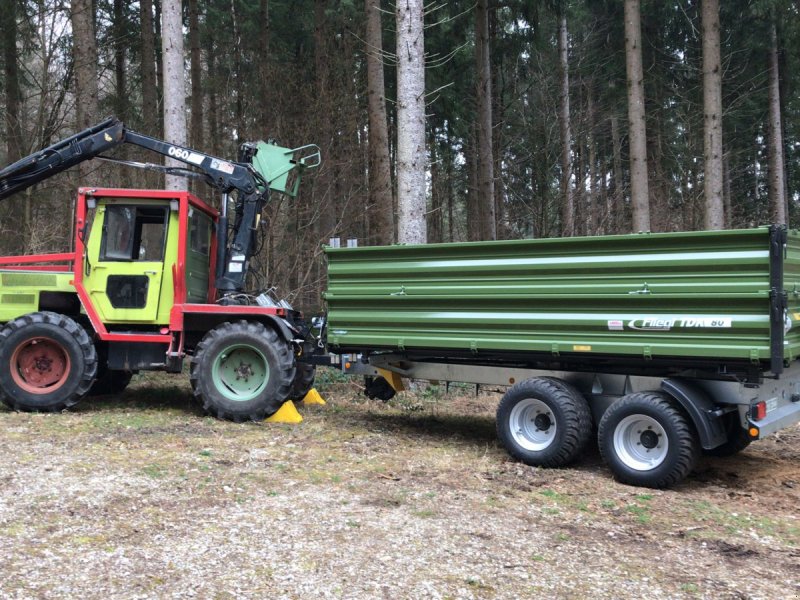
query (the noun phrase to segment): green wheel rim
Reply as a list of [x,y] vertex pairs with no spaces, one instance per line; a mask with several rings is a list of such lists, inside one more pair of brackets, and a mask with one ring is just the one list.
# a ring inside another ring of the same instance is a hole
[[251,400],[261,393],[269,380],[270,371],[267,359],[261,351],[249,345],[240,344],[228,347],[217,355],[213,365],[212,374],[213,383],[218,391],[228,399],[242,402]]

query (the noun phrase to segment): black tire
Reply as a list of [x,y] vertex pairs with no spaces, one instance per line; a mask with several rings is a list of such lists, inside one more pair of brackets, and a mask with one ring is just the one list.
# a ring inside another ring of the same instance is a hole
[[132,378],[133,374],[131,371],[111,370],[106,370],[103,374],[99,376],[87,394],[89,396],[112,395],[121,394],[126,389]]
[[308,393],[312,389],[314,385],[316,370],[315,365],[311,364],[298,362],[296,365],[296,371],[289,395],[289,399],[296,401],[301,401]]
[[39,312],[25,315],[7,323],[0,331],[0,400],[14,410],[37,412],[56,412],[73,406],[86,394],[93,384],[98,366],[96,349],[85,329],[69,317],[51,312]]
[[747,429],[742,428],[737,411],[726,416],[726,428],[727,438],[726,442],[721,445],[711,449],[702,449],[705,455],[716,457],[729,457],[737,454],[749,446],[752,440],[749,435]]
[[622,397],[611,405],[600,420],[598,431],[599,447],[602,457],[618,481],[631,485],[658,488],[668,487],[682,480],[691,472],[699,454],[699,446],[695,432],[687,416],[669,396],[659,392],[638,392]]
[[502,398],[497,410],[497,431],[499,439],[511,455],[526,464],[534,466],[557,467],[566,465],[577,457],[591,437],[592,425],[591,413],[587,401],[577,389],[562,380],[542,377],[529,379],[518,383],[509,389]]
[[246,420],[259,421],[275,413],[288,398],[295,375],[295,363],[291,347],[272,330],[257,322],[241,320],[233,323],[226,322],[209,331],[196,347],[190,370],[190,381],[194,391],[194,396],[198,398],[207,412],[219,418],[240,422]]
[[369,398],[373,400],[380,400],[387,403],[390,400],[396,395],[396,391],[384,377],[379,376],[377,377],[365,377],[365,386],[364,393]]

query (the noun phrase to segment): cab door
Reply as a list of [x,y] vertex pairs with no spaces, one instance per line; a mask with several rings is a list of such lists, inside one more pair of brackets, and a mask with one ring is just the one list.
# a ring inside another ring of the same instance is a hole
[[164,262],[169,214],[169,205],[165,203],[143,205],[123,204],[107,204],[98,206],[89,240],[84,268],[84,285],[102,321],[109,323],[157,324],[161,289],[164,272]]

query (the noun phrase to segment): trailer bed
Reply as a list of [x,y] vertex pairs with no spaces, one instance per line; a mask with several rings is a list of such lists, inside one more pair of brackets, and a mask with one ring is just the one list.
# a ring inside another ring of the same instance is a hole
[[800,353],[800,233],[774,226],[757,229],[401,246],[328,249],[328,344],[334,352],[363,352],[394,351],[425,358],[448,357],[475,363],[513,363],[614,369],[640,369],[665,373],[697,367],[721,374],[743,373],[778,374]]

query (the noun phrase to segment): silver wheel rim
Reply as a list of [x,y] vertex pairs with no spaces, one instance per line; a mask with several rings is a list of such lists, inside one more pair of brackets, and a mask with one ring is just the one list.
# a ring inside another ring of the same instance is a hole
[[666,458],[669,448],[668,438],[665,430],[658,421],[651,417],[644,415],[639,414],[626,417],[616,426],[613,437],[614,449],[617,456],[627,467],[639,471],[650,471],[661,465]]
[[510,428],[513,439],[522,448],[529,451],[541,451],[547,448],[553,443],[557,429],[556,419],[552,410],[541,400],[529,398],[517,403],[512,410],[510,416]]

